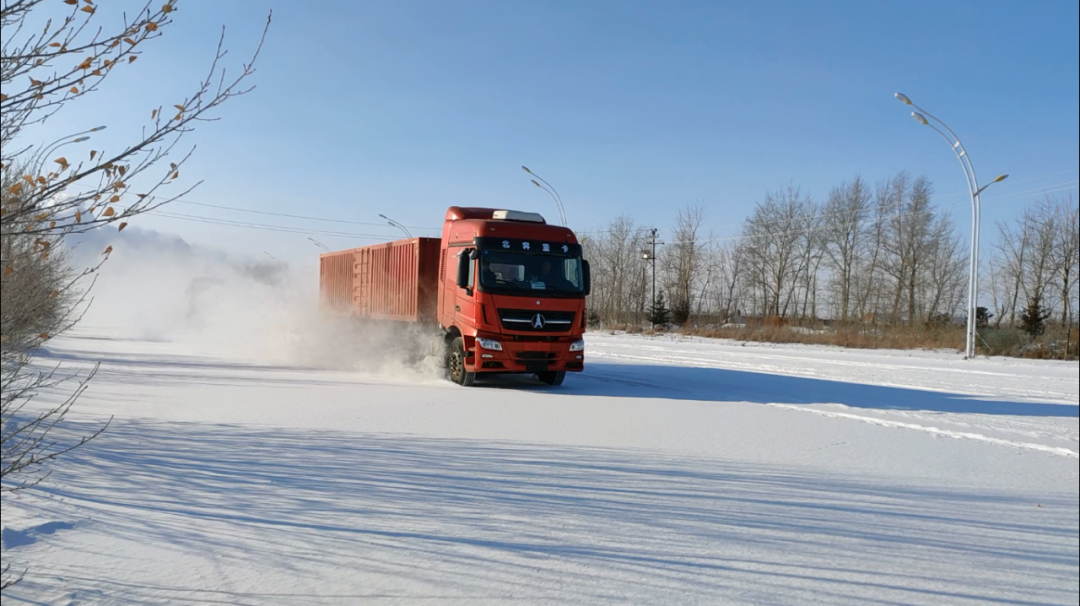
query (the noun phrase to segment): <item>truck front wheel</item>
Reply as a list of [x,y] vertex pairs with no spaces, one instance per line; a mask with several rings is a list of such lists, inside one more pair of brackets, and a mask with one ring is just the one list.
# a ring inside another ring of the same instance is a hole
[[543,372],[536,375],[540,381],[550,386],[559,386],[563,384],[566,375],[565,371],[556,371],[554,372]]
[[450,380],[460,385],[468,387],[474,385],[476,373],[467,371],[465,364],[466,353],[463,340],[460,336],[452,341],[448,355],[447,366]]

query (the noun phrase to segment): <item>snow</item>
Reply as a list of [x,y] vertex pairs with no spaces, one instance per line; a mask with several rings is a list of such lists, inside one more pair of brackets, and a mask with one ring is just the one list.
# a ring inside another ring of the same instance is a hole
[[3,503],[3,556],[27,577],[4,596],[4,604],[639,604],[1077,604],[1080,591],[1080,378],[1076,363],[996,359],[962,360],[956,353],[876,351],[589,333],[586,371],[555,390],[518,377],[465,389],[443,381],[428,360],[406,365],[385,349],[395,337],[322,326],[294,317],[286,306],[188,330],[161,331],[128,324],[123,330],[90,317],[79,330],[50,344],[39,363],[73,369],[102,366],[64,428],[66,441],[110,423],[102,437],[62,458],[44,484]]

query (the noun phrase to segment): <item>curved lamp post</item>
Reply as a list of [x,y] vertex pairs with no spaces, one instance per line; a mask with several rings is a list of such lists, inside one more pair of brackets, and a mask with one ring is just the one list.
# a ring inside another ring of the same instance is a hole
[[532,184],[548,193],[552,198],[555,203],[560,216],[561,226],[567,226],[567,223],[564,206],[560,196],[553,186],[541,177],[533,172],[525,166],[520,166],[524,171],[536,178],[531,180]]
[[89,130],[64,136],[51,143],[40,152],[35,155],[31,163],[31,167],[34,172],[39,172],[38,165],[45,160],[49,154],[59,148],[69,144],[83,142],[90,139],[89,134],[105,130],[107,126],[99,126]]
[[979,245],[980,240],[981,218],[980,194],[987,188],[1008,178],[1007,174],[1000,175],[989,184],[980,187],[969,155],[956,134],[942,121],[913,103],[906,95],[895,93],[896,99],[916,109],[910,114],[918,122],[933,129],[949,144],[962,166],[969,189],[972,206],[972,216],[971,253],[969,275],[969,289],[965,346],[965,359],[975,358],[976,351]]
[[389,225],[396,227],[404,232],[409,239],[413,238],[411,233],[405,226],[394,220],[382,214],[377,215],[383,219],[387,221]]
[[328,253],[332,251],[324,244],[318,241],[311,237],[306,238],[314,244],[314,245]]

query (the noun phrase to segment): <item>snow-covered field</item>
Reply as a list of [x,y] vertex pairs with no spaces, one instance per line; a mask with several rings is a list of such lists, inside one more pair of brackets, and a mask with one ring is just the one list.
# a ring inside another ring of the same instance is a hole
[[460,389],[425,371],[328,365],[234,350],[204,341],[144,339],[101,327],[85,329],[52,345],[47,360],[71,368],[101,360],[102,368],[66,427],[76,435],[113,418],[106,434],[62,460],[43,486],[3,504],[3,560],[29,570],[25,582],[4,596],[4,604],[927,604],[1080,604],[1080,502],[1078,480],[1080,381],[1077,364],[992,359],[967,362],[952,353],[874,352],[590,333],[587,371],[554,390],[517,378]]

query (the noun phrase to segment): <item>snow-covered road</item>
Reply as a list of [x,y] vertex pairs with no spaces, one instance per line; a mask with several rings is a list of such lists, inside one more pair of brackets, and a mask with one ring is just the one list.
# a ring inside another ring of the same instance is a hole
[[470,604],[1077,604],[1080,587],[1080,463],[1077,458],[1080,381],[1076,364],[1011,360],[962,361],[956,354],[888,352],[589,334],[588,370],[555,391],[518,378],[463,389],[416,371],[372,374],[262,358],[208,355],[219,348],[121,338],[109,332],[86,332],[56,343],[49,356],[69,366],[102,360],[102,369],[73,416],[72,436],[114,417],[104,436],[67,457],[43,486],[3,507],[4,560],[30,568],[25,582],[4,598],[5,604]]

